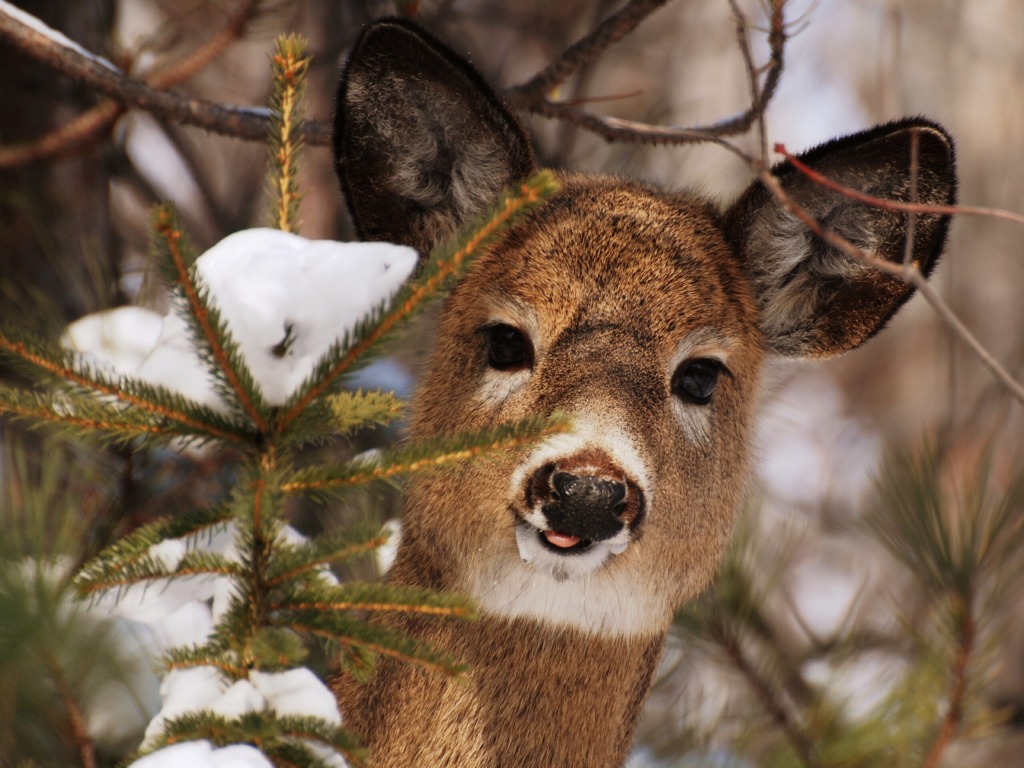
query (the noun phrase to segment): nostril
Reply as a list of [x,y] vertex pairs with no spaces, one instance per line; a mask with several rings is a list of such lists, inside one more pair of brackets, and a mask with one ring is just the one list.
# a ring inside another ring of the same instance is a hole
[[618,502],[614,503],[611,511],[614,516],[621,519],[626,513],[628,509],[628,502],[623,493],[623,497]]
[[555,468],[553,464],[548,464],[538,469],[532,476],[527,488],[527,506],[532,509],[536,505],[559,500],[553,489],[551,478]]
[[553,499],[557,499],[562,496],[569,497],[573,494],[578,478],[571,473],[559,471],[554,473],[551,477],[551,495]]

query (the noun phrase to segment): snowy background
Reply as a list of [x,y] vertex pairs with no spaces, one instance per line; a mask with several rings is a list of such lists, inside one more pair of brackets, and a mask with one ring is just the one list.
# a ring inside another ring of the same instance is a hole
[[[913,608],[913,590],[884,554],[848,532],[871,502],[874,476],[888,449],[941,433],[965,465],[991,437],[1004,466],[1020,461],[1024,418],[919,299],[906,306],[885,334],[841,360],[779,370],[758,432],[758,515],[754,528],[769,572],[786,552],[773,601],[774,630],[794,656],[854,624],[885,627],[893,605]],[[234,232],[265,224],[265,148],[129,113],[99,145],[76,157],[2,172],[0,317],[57,335],[78,318],[121,305],[103,321],[125,329],[111,365],[138,370],[157,346],[166,349],[175,370],[175,316],[150,264],[147,208],[162,199],[174,200],[193,239],[205,250]],[[962,202],[1024,211],[1024,176],[1016,167],[1024,138],[1024,5],[1014,0],[810,0],[793,3],[785,75],[768,115],[769,138],[794,150],[898,116],[922,113],[946,125],[958,139]],[[726,0],[676,1],[563,88],[560,97],[620,97],[590,106],[624,118],[693,125],[735,113],[746,105],[746,86]],[[311,1],[271,3],[222,57],[180,88],[207,99],[251,105],[266,103],[268,53],[278,32],[295,29],[309,36],[316,57],[307,95],[310,117],[330,116],[338,64],[367,14],[391,10],[391,2],[331,3]],[[521,82],[616,5],[608,2],[426,2],[419,3],[419,20],[471,58],[490,80],[504,85]],[[1024,367],[1024,262],[1020,229],[994,220],[959,218],[934,283],[979,337],[1019,378]],[[541,163],[642,177],[728,201],[749,182],[748,172],[732,156],[712,147],[666,149],[614,145],[558,124],[529,117]],[[88,0],[62,18],[66,34],[113,59],[131,51],[130,69],[137,77],[181,53],[220,22],[224,6],[176,0]],[[162,699],[146,661],[155,650],[206,633],[217,599],[182,602],[173,612],[157,603],[158,621],[125,616],[119,631],[135,682],[99,696],[88,712],[90,734],[102,745],[138,740],[152,718],[179,700],[180,682],[166,681]],[[673,647],[642,724],[637,766],[669,754],[679,733],[730,710],[735,683],[683,648]],[[0,49],[1,102],[26,105],[0,116],[0,145],[29,139],[94,105],[92,96],[59,78],[45,81]],[[133,457],[122,505],[126,521],[146,520],[215,483],[220,469],[208,457]],[[309,148],[303,172],[303,234],[312,240],[351,240],[352,236],[326,148]],[[803,665],[806,680],[829,688],[855,719],[900,678],[899,657],[880,653],[846,669]],[[1001,673],[988,692],[992,700],[1024,708],[1024,620],[994,650]],[[427,344],[414,334],[395,354],[363,373],[365,380],[407,392]],[[231,706],[265,706],[286,686],[252,684],[242,695],[209,688],[211,698],[227,696]],[[70,344],[101,349],[110,328],[88,323],[70,329]],[[185,756],[193,765],[249,759],[199,746]],[[308,323],[345,307],[329,300],[309,307]],[[125,456],[110,453],[111,472],[122,472]],[[50,13],[45,3],[25,3],[34,13]],[[95,32],[111,14],[110,35]],[[758,2],[741,3],[758,20]],[[0,480],[6,492],[13,484],[9,470]],[[295,382],[279,379],[282,397]],[[46,314],[29,310],[49,301]],[[385,500],[382,521],[395,507]]]

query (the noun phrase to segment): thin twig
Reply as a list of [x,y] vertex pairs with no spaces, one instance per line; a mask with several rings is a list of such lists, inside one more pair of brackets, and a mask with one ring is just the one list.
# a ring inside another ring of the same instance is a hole
[[[909,176],[909,203],[919,203],[918,192],[919,160],[919,129],[913,129],[910,134],[910,156],[908,172]],[[907,229],[902,263],[905,271],[912,266],[917,219],[918,214],[912,212],[907,214]]]
[[[550,88],[542,91],[531,86],[532,80],[526,84],[506,91],[505,96],[513,108],[568,122],[595,133],[610,141],[664,145],[675,145],[693,143],[715,143],[749,160],[749,156],[727,142],[723,138],[744,133],[761,118],[778,85],[783,67],[785,42],[787,37],[784,16],[785,0],[772,0],[769,27],[769,61],[765,68],[764,86],[757,88],[748,108],[741,114],[712,123],[695,126],[660,126],[647,123],[597,115],[548,98]],[[745,37],[745,19],[741,13],[737,17],[738,32]],[[752,78],[756,83],[757,69],[744,48]],[[571,47],[562,57],[570,55]]]
[[530,108],[526,105],[543,100],[559,85],[581,68],[601,55],[607,48],[633,31],[644,19],[666,4],[668,0],[633,0],[607,18],[589,33],[566,49],[559,57],[525,83],[508,89],[504,94],[512,107]]
[[905,202],[873,196],[843,185],[823,175],[806,165],[797,157],[791,154],[782,143],[775,143],[774,151],[784,156],[789,163],[802,174],[816,183],[840,194],[847,198],[889,211],[924,214],[961,215],[981,216],[1004,219],[1024,226],[1024,214],[988,207],[958,205],[942,205]]

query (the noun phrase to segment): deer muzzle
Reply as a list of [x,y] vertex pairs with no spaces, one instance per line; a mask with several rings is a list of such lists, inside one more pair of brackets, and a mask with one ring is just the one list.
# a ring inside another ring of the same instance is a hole
[[595,463],[592,457],[583,457],[574,461],[548,463],[537,469],[529,480],[526,491],[526,508],[541,512],[533,518],[540,518],[544,525],[538,530],[542,543],[548,548],[561,554],[571,554],[584,551],[592,544],[619,537],[625,543],[629,538],[620,535],[628,527],[635,525],[643,514],[643,493],[635,484],[629,481],[623,472],[606,461]]

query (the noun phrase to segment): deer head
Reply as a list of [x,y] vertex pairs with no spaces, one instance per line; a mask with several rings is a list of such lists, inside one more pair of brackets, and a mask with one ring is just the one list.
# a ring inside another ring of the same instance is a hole
[[[724,212],[708,200],[618,178],[563,173],[560,192],[477,261],[445,301],[432,360],[415,401],[411,432],[420,437],[480,428],[537,413],[563,412],[573,420],[573,429],[522,452],[417,481],[409,488],[402,542],[391,579],[461,591],[478,600],[485,619],[460,630],[459,646],[469,657],[489,658],[476,644],[521,644],[523,635],[542,638],[506,665],[534,670],[553,637],[583,642],[661,643],[676,609],[708,585],[727,543],[744,488],[762,366],[768,356],[815,358],[837,355],[870,339],[911,295],[911,287],[835,250],[814,236],[757,182]],[[339,90],[334,147],[338,173],[360,235],[412,245],[424,252],[534,167],[529,141],[518,123],[471,67],[427,34],[404,22],[384,21],[367,28],[353,50]],[[941,127],[923,119],[897,121],[826,144],[803,155],[803,161],[841,183],[883,198],[909,200],[911,135],[918,136],[917,196],[920,202],[949,204],[956,196],[953,143]],[[854,203],[783,165],[774,169],[789,196],[818,220],[870,253],[898,262],[904,255],[907,215]],[[912,255],[925,273],[932,271],[945,242],[947,218],[922,214],[916,221]],[[450,722],[453,729],[515,728],[515,706],[493,703],[489,726]],[[618,743],[573,765],[615,764],[627,753],[632,720]],[[588,658],[597,687],[623,659]],[[636,719],[632,698],[606,716]],[[479,715],[486,686],[478,680],[470,712]],[[573,696],[576,692],[530,688],[532,696]],[[639,684],[645,690],[653,663],[646,652]],[[568,755],[550,744],[537,760]],[[383,719],[361,720],[372,735]]]

